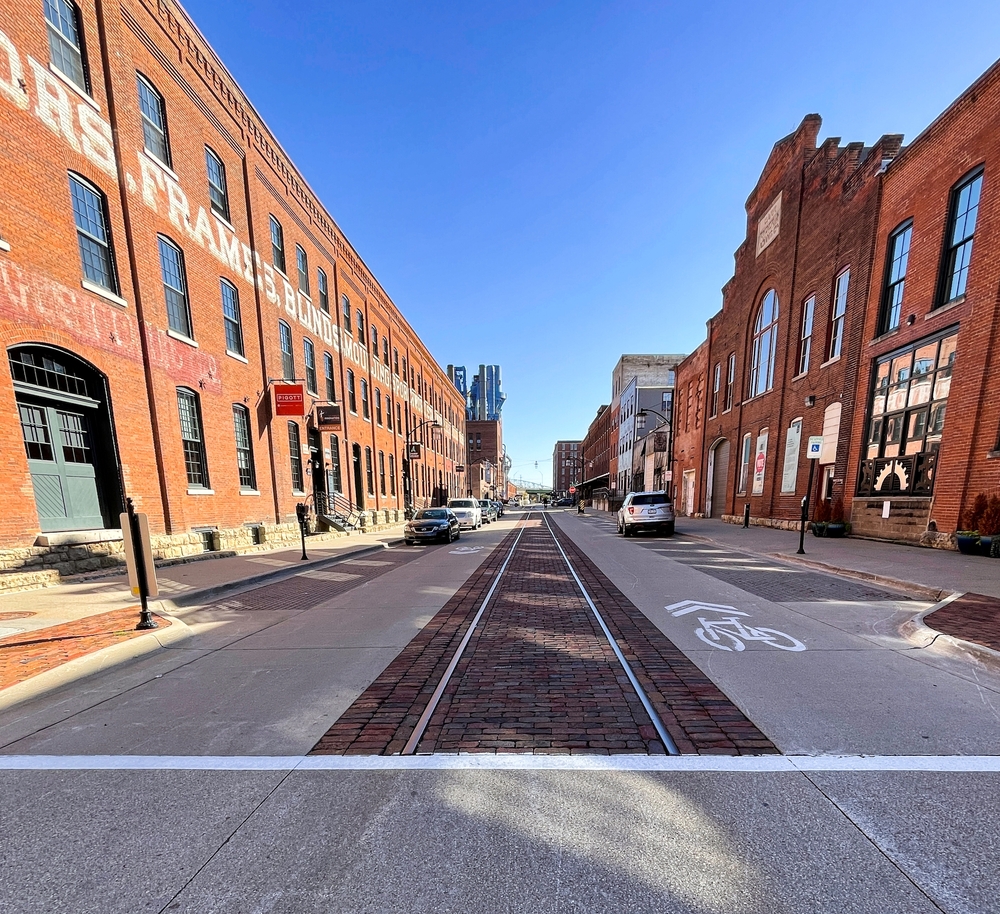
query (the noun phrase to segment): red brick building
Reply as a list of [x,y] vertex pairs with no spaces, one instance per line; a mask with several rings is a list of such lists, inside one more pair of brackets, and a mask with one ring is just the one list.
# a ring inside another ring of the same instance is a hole
[[1000,399],[992,385],[1000,364],[1000,78],[1000,64],[995,64],[908,146],[885,172],[876,238],[873,277],[863,328],[863,358],[856,386],[859,401],[852,426],[849,483],[853,497],[853,530],[869,535],[911,539],[921,537],[931,521],[941,534],[957,530],[962,509],[971,507],[977,493],[1000,494]]
[[[14,567],[30,545],[113,540],[126,496],[148,515],[163,548],[186,549],[192,534],[211,533],[214,544],[236,549],[284,532],[303,500],[322,511],[359,510],[370,520],[387,520],[404,506],[404,470],[409,469],[416,503],[462,491],[454,466],[466,458],[463,399],[374,277],[183,10],[168,0],[110,6],[54,0],[53,4],[19,7],[0,24],[0,337],[9,365],[0,375],[0,458],[8,487],[0,522],[0,546],[13,551],[3,565]],[[300,384],[305,397],[286,414],[276,409],[275,381]],[[341,404],[340,426],[320,428],[315,406]],[[408,468],[406,443],[419,440],[427,446]]]
[[606,501],[608,497],[610,477],[610,464],[616,438],[617,420],[614,413],[608,405],[601,405],[582,440],[579,452],[582,458],[583,472],[581,487],[581,498],[593,504],[595,499],[602,498]]
[[900,148],[900,137],[885,136],[871,148],[855,142],[842,148],[835,137],[817,145],[820,117],[810,114],[793,134],[777,142],[747,203],[747,240],[736,250],[734,275],[723,289],[723,309],[709,320],[706,344],[679,366],[675,404],[677,433],[676,471],[682,481],[683,508],[691,515],[740,516],[749,502],[752,517],[771,523],[794,523],[810,477],[804,446],[809,436],[824,436],[813,489],[825,499],[846,498],[850,431],[854,417],[866,298],[871,273],[881,174]]

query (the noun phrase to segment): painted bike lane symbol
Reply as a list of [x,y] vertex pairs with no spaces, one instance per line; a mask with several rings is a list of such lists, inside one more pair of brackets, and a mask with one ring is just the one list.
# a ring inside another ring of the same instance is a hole
[[807,649],[805,644],[788,634],[775,629],[744,624],[739,617],[748,618],[749,614],[727,605],[710,604],[693,601],[684,601],[665,607],[676,617],[702,611],[728,613],[722,618],[709,618],[698,616],[700,627],[695,630],[695,635],[709,646],[729,652],[740,652],[744,650],[747,642],[757,641],[782,650],[798,652]]
[[463,546],[450,551],[450,554],[456,554],[460,555],[467,554],[473,554],[477,553],[483,549],[483,546],[467,547]]

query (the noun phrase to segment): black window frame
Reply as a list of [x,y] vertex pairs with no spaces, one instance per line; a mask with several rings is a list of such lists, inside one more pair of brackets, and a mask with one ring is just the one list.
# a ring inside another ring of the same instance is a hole
[[[194,340],[192,319],[184,253],[182,248],[166,235],[157,235],[161,270],[161,278],[164,289],[168,328],[188,339]],[[168,281],[166,257],[169,251],[176,256],[176,270],[179,286],[170,285]]]
[[307,338],[303,338],[303,346],[304,368],[306,389],[308,393],[318,396],[318,378],[316,366],[315,346],[311,339]]
[[[155,159],[172,169],[172,160],[169,137],[168,122],[165,101],[163,96],[148,77],[137,71],[137,90],[139,101],[139,110],[143,133],[144,150]],[[162,146],[163,155],[160,155],[158,149],[151,148],[151,144],[155,146]],[[152,116],[155,112],[160,123],[154,122]],[[144,86],[149,94],[148,98],[144,97],[143,90]],[[159,143],[155,142],[159,137]]]
[[349,410],[352,414],[357,415],[356,381],[354,372],[349,367],[346,372],[347,382],[347,388],[348,406]]
[[287,424],[288,428],[289,450],[292,494],[304,494],[304,479],[301,446],[301,437],[298,423],[289,419]]
[[286,263],[284,245],[283,227],[279,220],[272,214],[269,214],[269,229],[272,251],[272,264],[282,275],[286,275]]
[[[945,231],[938,290],[935,300],[937,308],[959,301],[964,300],[972,256],[979,204],[981,202],[985,165],[980,164],[962,177],[952,188],[949,198],[948,218]],[[961,219],[967,226],[969,209],[960,210],[962,195],[965,190],[978,182],[971,231],[958,241],[953,240],[958,227]],[[959,291],[953,291],[955,276],[961,274],[961,287]],[[961,254],[962,266],[955,268]]]
[[334,362],[332,354],[325,350],[323,355],[324,365],[324,375],[326,399],[331,402],[335,402],[336,396],[335,397],[336,390],[334,372]]
[[284,380],[295,380],[294,354],[294,345],[291,327],[285,320],[279,320],[279,350],[281,354],[282,364],[282,376]]
[[[209,190],[209,200],[212,211],[227,222],[230,222],[230,212],[225,164],[217,153],[210,147],[206,145],[205,149],[207,178]],[[213,175],[213,165],[216,171]]]
[[296,243],[296,261],[298,277],[298,291],[311,298],[311,293],[309,272],[308,257],[307,253],[302,246]]
[[321,310],[326,314],[330,314],[330,308],[328,278],[326,272],[321,268],[317,266],[317,281],[319,305]]
[[[51,66],[88,96],[92,96],[92,90],[86,52],[86,47],[82,14],[78,5],[67,0],[43,0],[44,16],[47,27]],[[68,69],[60,65],[67,55],[77,66]],[[69,18],[65,19],[60,13],[69,13]],[[54,14],[57,21],[50,18],[50,13]]]
[[343,329],[350,333],[352,331],[351,314],[351,303],[348,296],[346,294],[342,294],[341,301],[343,324]]
[[234,430],[234,438],[236,447],[238,479],[241,491],[257,491],[255,466],[253,455],[252,429],[249,409],[243,404],[233,404]]
[[176,387],[180,435],[187,479],[188,488],[210,489],[210,479],[208,471],[207,456],[200,400],[198,393],[190,388]]
[[371,413],[369,397],[369,393],[367,379],[361,377],[360,381],[360,385],[362,412],[362,417],[369,422],[371,419]]
[[[85,280],[116,295],[120,294],[110,226],[110,216],[107,197],[95,184],[73,172],[69,172],[71,206],[73,210],[82,270]],[[104,276],[90,273],[98,261]],[[92,227],[99,227],[105,237],[94,234]],[[100,225],[96,226],[95,216],[100,216]],[[91,221],[92,225],[81,225],[81,221]]]
[[[245,351],[238,289],[233,283],[224,278],[220,278],[220,291],[227,353],[245,357]],[[229,292],[230,298],[226,299]]]

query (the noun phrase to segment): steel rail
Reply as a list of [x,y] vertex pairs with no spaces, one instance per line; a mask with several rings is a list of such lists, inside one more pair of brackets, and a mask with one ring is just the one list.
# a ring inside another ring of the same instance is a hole
[[644,707],[668,754],[675,755],[681,754],[676,744],[667,732],[659,716],[653,708],[648,696],[639,683],[634,673],[607,626],[604,620],[576,572],[561,544],[553,531],[546,515],[542,515],[549,533],[556,544],[579,589],[602,629]]
[[434,692],[427,706],[418,721],[413,732],[402,750],[400,755],[411,755],[415,754],[420,741],[451,677],[478,623],[485,611],[511,559],[525,529],[523,525],[530,515],[530,510],[520,522],[522,525],[514,542],[503,564],[497,573],[491,586],[460,644],[456,650],[440,682]]

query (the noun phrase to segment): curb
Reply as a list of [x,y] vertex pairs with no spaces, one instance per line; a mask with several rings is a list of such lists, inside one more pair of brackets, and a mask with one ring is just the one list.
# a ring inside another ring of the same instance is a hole
[[219,595],[253,588],[265,583],[277,582],[294,576],[303,570],[338,564],[356,557],[375,553],[389,547],[402,544],[404,540],[400,538],[333,556],[308,560],[299,565],[262,572],[243,578],[195,590],[169,598],[158,598],[167,611],[183,609]]
[[176,646],[192,636],[192,630],[175,614],[180,610],[198,604],[220,594],[251,589],[264,583],[280,581],[293,576],[306,569],[325,567],[338,564],[359,556],[376,553],[392,545],[400,545],[405,541],[400,538],[329,557],[308,560],[297,566],[267,571],[248,577],[196,590],[171,598],[163,597],[150,599],[150,611],[170,618],[170,626],[161,630],[154,630],[119,644],[109,646],[74,659],[0,691],[0,711],[4,710],[110,667],[134,660],[164,648]]
[[993,671],[1000,671],[1000,652],[981,644],[960,639],[932,628],[926,621],[927,616],[963,596],[964,592],[952,592],[945,598],[903,623],[898,629],[899,635],[920,649],[935,647],[947,655],[967,662],[976,661]]
[[0,691],[0,711],[2,711],[113,666],[137,659],[160,649],[176,645],[188,639],[192,634],[190,628],[181,620],[163,611],[152,609],[159,615],[170,616],[170,626],[164,629],[151,631],[119,644],[112,645],[71,660],[66,663],[8,687]]

